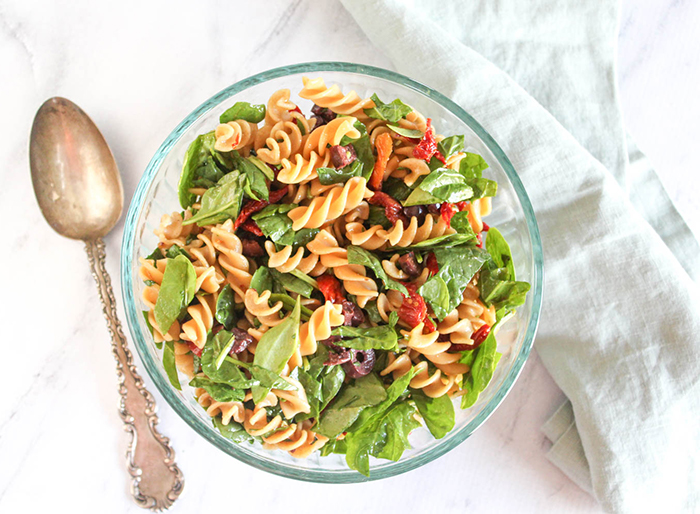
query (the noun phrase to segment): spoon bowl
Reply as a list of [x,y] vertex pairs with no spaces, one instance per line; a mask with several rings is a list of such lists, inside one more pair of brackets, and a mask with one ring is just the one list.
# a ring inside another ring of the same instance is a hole
[[116,162],[103,136],[88,115],[74,103],[64,98],[54,97],[46,101],[38,111],[32,127],[30,143],[30,162],[31,174],[36,197],[45,218],[52,228],[61,235],[73,239],[92,240],[107,234],[119,220],[123,206],[123,189]]

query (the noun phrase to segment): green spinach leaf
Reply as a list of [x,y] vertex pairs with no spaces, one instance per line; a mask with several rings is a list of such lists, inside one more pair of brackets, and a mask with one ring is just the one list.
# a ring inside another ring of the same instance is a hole
[[219,416],[211,418],[214,425],[224,437],[236,443],[242,443],[246,442],[251,443],[255,440],[247,433],[243,426],[234,421],[230,421],[228,425],[224,425]]
[[340,145],[344,146],[351,143],[355,149],[358,161],[360,161],[363,165],[363,177],[368,180],[370,177],[374,168],[375,160],[372,144],[371,143],[365,125],[358,120],[354,123],[354,127],[360,132],[360,137],[356,139],[352,139],[345,135],[341,140]]
[[461,152],[464,148],[464,135],[454,135],[444,139],[438,143],[438,150],[446,159],[457,153]]
[[217,321],[223,325],[226,330],[231,330],[237,322],[237,317],[235,311],[235,294],[228,283],[220,292],[217,299],[215,316]]
[[216,362],[222,351],[222,344],[226,343],[232,334],[229,331],[227,339],[227,333],[218,338],[210,334],[202,352],[201,362],[202,371],[206,374],[208,378],[217,383],[226,384],[234,389],[243,390],[247,389],[259,384],[259,380],[253,378],[249,379],[245,375],[236,365],[225,358],[219,367]]
[[419,411],[432,435],[439,440],[452,430],[455,424],[455,415],[454,406],[448,394],[437,398],[428,397],[421,389],[416,390],[412,390],[412,397]]
[[413,139],[423,139],[424,133],[419,130],[411,129],[407,129],[399,126],[388,124],[387,127],[394,132],[402,136]]
[[331,334],[342,336],[341,346],[358,350],[376,349],[381,350],[393,350],[397,348],[397,335],[394,329],[388,325],[382,325],[374,327],[363,328],[348,326],[342,326],[334,328]]
[[478,154],[467,152],[464,158],[460,162],[459,172],[466,178],[475,178],[477,179],[482,177],[482,171],[489,167],[485,160]]
[[[457,307],[461,300],[466,286],[488,258],[487,252],[478,248],[467,246],[434,249],[439,268],[438,273],[429,279],[418,291],[431,306],[438,319],[441,320]],[[445,282],[449,296],[449,301],[445,310],[444,295],[444,287],[439,281]]]
[[192,387],[204,388],[216,402],[222,402],[243,401],[246,393],[245,390],[235,389],[226,384],[216,382],[206,377],[194,377],[189,384]]
[[214,131],[205,134],[199,135],[190,145],[186,151],[178,186],[178,196],[180,204],[183,209],[187,209],[195,202],[196,196],[188,191],[194,187],[194,182],[196,178],[198,169],[207,164],[207,158],[211,158],[211,150],[215,142]]
[[381,381],[373,372],[341,388],[333,403],[321,414],[317,428],[317,432],[330,438],[334,438],[355,422],[363,409],[380,403],[387,398],[387,393],[383,386]]
[[247,195],[254,200],[269,200],[269,192],[266,180],[266,174],[254,163],[248,158],[242,158],[236,154],[234,159],[237,169],[245,175],[245,182],[244,189]]
[[347,182],[350,178],[363,176],[363,164],[361,160],[356,160],[342,168],[338,169],[327,167],[320,167],[316,170],[318,174],[319,180],[323,185],[329,185]]
[[364,109],[364,113],[371,118],[388,121],[392,123],[397,123],[400,119],[404,118],[414,110],[411,107],[405,104],[398,98],[387,104],[381,101],[377,95],[373,94],[370,98],[375,102],[375,107],[368,109]]
[[446,168],[438,168],[425,177],[418,187],[414,189],[410,196],[405,200],[404,205],[408,206],[430,204],[446,202],[453,203],[469,200],[473,195],[473,189],[467,184],[467,180],[457,171]]
[[196,281],[196,274],[193,264],[184,256],[180,255],[173,259],[168,259],[159,292],[154,311],[156,322],[162,334],[167,333],[173,323],[194,298]]
[[263,234],[274,242],[283,246],[292,245],[294,242],[295,234],[292,228],[292,222],[287,213],[295,207],[294,205],[284,204],[274,204],[266,207],[252,216],[253,220],[257,223]]
[[[389,177],[383,181],[382,191],[386,193],[393,198],[400,202],[404,202],[410,195],[412,191],[412,187],[407,185],[404,180],[393,177]],[[378,206],[370,206],[373,207],[380,207]],[[384,209],[382,209],[383,213]]]
[[179,391],[181,390],[181,385],[179,381],[175,360],[174,349],[174,341],[166,341],[163,350],[163,366],[167,376],[172,386]]
[[234,171],[224,176],[215,186],[207,190],[202,197],[201,202],[201,209],[191,218],[183,222],[184,225],[195,223],[203,225],[220,223],[228,219],[235,219],[238,215],[240,210],[243,197],[244,188],[246,177],[238,171]]
[[265,117],[266,110],[264,105],[251,104],[247,102],[236,102],[234,105],[221,114],[220,119],[220,123],[226,123],[237,120],[244,120],[251,123],[260,123]]
[[280,284],[287,290],[301,295],[306,298],[310,298],[315,288],[307,282],[289,273],[282,273],[275,269],[269,269],[270,273],[273,279]]
[[466,394],[462,396],[461,406],[462,410],[473,406],[477,400],[480,393],[486,388],[492,377],[499,358],[496,350],[497,346],[495,335],[495,328],[494,326],[485,341],[475,350],[476,354],[470,372],[463,380],[463,388],[467,390]]

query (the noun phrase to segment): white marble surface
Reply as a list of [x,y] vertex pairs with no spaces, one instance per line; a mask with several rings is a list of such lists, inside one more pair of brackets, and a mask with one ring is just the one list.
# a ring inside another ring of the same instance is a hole
[[[47,227],[34,201],[28,170],[27,145],[32,116],[43,100],[54,95],[67,96],[83,107],[102,129],[118,160],[128,201],[150,157],[172,128],[201,101],[228,85],[251,74],[283,64],[314,60],[345,60],[389,67],[337,1],[254,2],[66,2],[2,0],[0,6],[0,91],[3,117],[0,125],[1,209],[7,248],[2,254],[2,313],[5,351],[3,374],[6,393],[0,400],[0,512],[74,511],[137,512],[128,495],[123,457],[126,439],[116,413],[116,380],[103,319],[81,244],[58,237]],[[159,402],[162,432],[171,437],[187,486],[174,512],[203,512],[213,509],[269,511],[275,507],[294,510],[346,512],[464,512],[597,512],[597,503],[544,458],[548,445],[538,429],[563,397],[534,353],[514,388],[501,407],[469,441],[427,467],[384,481],[347,487],[299,483],[254,470],[220,452],[196,435],[175,415],[146,379]],[[629,131],[653,160],[666,185],[696,233],[700,232],[700,208],[695,195],[700,188],[695,152],[700,125],[700,104],[696,89],[700,80],[699,41],[695,32],[700,20],[700,3],[668,0],[623,1],[619,54],[620,91]],[[107,239],[108,263],[120,299],[118,260],[122,226],[121,222]]]

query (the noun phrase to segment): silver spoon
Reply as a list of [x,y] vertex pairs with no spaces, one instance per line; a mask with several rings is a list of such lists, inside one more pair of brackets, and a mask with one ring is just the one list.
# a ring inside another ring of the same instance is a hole
[[178,497],[184,487],[184,478],[174,459],[174,453],[167,438],[161,435],[156,428],[158,420],[154,398],[146,388],[136,369],[118,318],[110,278],[105,268],[105,253],[102,239],[114,226],[120,217],[123,205],[123,190],[116,162],[104,138],[93,122],[78,106],[66,99],[55,97],[46,101],[37,112],[32,128],[30,143],[30,164],[32,180],[37,200],[44,216],[53,229],[65,237],[84,240],[93,276],[97,284],[112,341],[112,350],[116,359],[120,393],[119,412],[125,428],[132,436],[126,453],[128,470],[132,478],[131,490],[134,500],[142,507],[158,511],[169,508]]

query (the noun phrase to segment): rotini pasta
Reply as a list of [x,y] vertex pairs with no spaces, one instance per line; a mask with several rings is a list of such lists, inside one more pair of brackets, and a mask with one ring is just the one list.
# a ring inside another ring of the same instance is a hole
[[[139,265],[145,319],[156,341],[175,357],[162,360],[170,379],[186,377],[194,388],[195,399],[225,435],[238,434],[265,449],[304,458],[323,448],[322,454],[338,452],[361,456],[348,461],[351,466],[380,454],[357,441],[355,423],[365,423],[363,415],[342,425],[337,409],[382,406],[381,388],[402,386],[398,401],[413,421],[421,416],[418,390],[429,398],[448,397],[469,408],[484,386],[476,370],[498,360],[494,333],[504,316],[523,296],[492,304],[483,284],[504,277],[515,282],[507,255],[490,256],[489,248],[508,248],[501,234],[484,223],[497,187],[481,175],[484,165],[462,144],[463,136],[448,140],[435,132],[431,119],[398,100],[389,104],[326,84],[322,77],[304,77],[299,97],[313,103],[313,118],[305,116],[287,88],[276,91],[265,103],[249,107],[251,115],[215,126],[213,148],[188,150],[188,167],[178,190],[184,211],[163,215],[156,230],[157,248]],[[470,187],[440,188],[439,175],[450,169],[449,179]],[[466,158],[480,165],[463,176]],[[161,332],[156,319],[171,326]],[[405,438],[404,430],[395,430],[392,436]],[[476,172],[480,187],[473,187]]]

